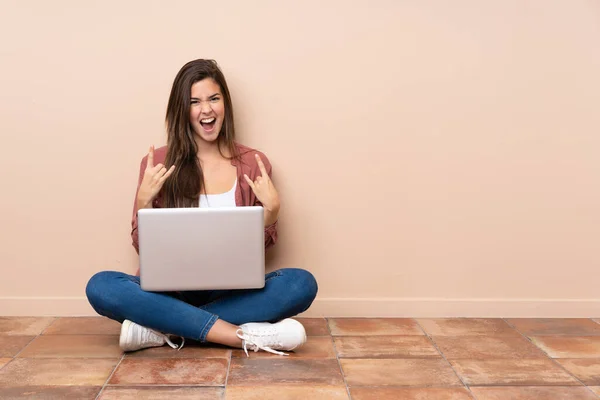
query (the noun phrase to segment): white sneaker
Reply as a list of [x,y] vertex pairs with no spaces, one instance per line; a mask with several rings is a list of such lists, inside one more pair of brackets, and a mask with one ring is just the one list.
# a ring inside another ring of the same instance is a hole
[[248,357],[248,349],[253,350],[256,352],[260,349],[274,354],[285,355],[289,354],[275,350],[284,350],[288,351],[296,349],[306,343],[306,333],[302,324],[294,319],[285,319],[276,323],[249,323],[241,325],[237,332],[237,336],[242,340],[242,347]]
[[119,345],[123,351],[134,351],[150,347],[158,347],[162,346],[166,343],[168,343],[170,347],[180,349],[183,347],[184,341],[183,337],[181,346],[178,346],[171,342],[167,336],[163,334],[135,323],[129,320],[124,320],[121,329]]

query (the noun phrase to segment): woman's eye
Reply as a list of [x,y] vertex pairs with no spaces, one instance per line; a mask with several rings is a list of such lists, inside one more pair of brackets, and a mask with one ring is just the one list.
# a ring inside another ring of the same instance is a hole
[[220,100],[220,98],[216,97],[217,98],[212,98],[211,100],[212,102],[216,102]]

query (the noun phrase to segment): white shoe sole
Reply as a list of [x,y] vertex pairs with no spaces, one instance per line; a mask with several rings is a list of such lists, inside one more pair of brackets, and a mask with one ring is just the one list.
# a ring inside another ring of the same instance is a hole
[[302,342],[293,348],[287,350],[292,351],[304,345],[307,341],[307,337],[305,329],[303,325],[298,321],[294,319],[290,318],[287,320],[293,321],[293,323],[299,327],[302,331]]
[[130,334],[131,336],[131,329],[130,329],[132,322],[128,320],[124,320],[122,324],[120,335],[119,344],[120,348],[124,351],[129,351],[129,350],[126,345],[131,341]]

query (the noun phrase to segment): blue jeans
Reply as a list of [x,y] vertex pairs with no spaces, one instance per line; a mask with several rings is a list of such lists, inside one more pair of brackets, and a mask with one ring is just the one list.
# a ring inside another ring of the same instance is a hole
[[187,291],[177,292],[148,292],[141,289],[139,277],[115,271],[105,271],[97,273],[89,280],[86,289],[88,301],[97,313],[122,323],[126,319],[146,327],[165,333],[205,342],[207,334],[218,318],[235,325],[239,325],[250,322],[274,322],[294,316],[307,310],[315,299],[318,289],[317,282],[311,273],[302,269],[287,268],[271,272],[265,275],[265,287],[261,289]]

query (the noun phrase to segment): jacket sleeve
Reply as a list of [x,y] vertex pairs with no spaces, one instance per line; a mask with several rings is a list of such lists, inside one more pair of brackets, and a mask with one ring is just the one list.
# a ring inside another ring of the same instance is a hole
[[[278,230],[277,232],[278,224],[278,219],[272,224],[265,227],[265,232],[264,236],[265,244],[265,250],[270,248],[277,242],[278,236]],[[270,178],[272,179],[272,166],[270,162],[266,156],[262,153],[258,152]],[[253,171],[253,175],[252,179],[256,179],[256,177],[260,174],[260,170],[257,164]],[[259,200],[255,198],[255,205],[262,205]]]
[[139,254],[138,224],[137,211],[138,211],[137,206],[137,195],[139,191],[146,167],[147,163],[147,155],[142,160],[140,164],[140,168],[137,186],[135,196],[134,198],[133,211],[131,223],[132,228],[131,232],[132,244],[138,254]]
[[269,249],[271,247],[276,243],[277,239],[277,229],[278,221],[276,221],[276,222],[266,227],[265,228],[265,249]]

